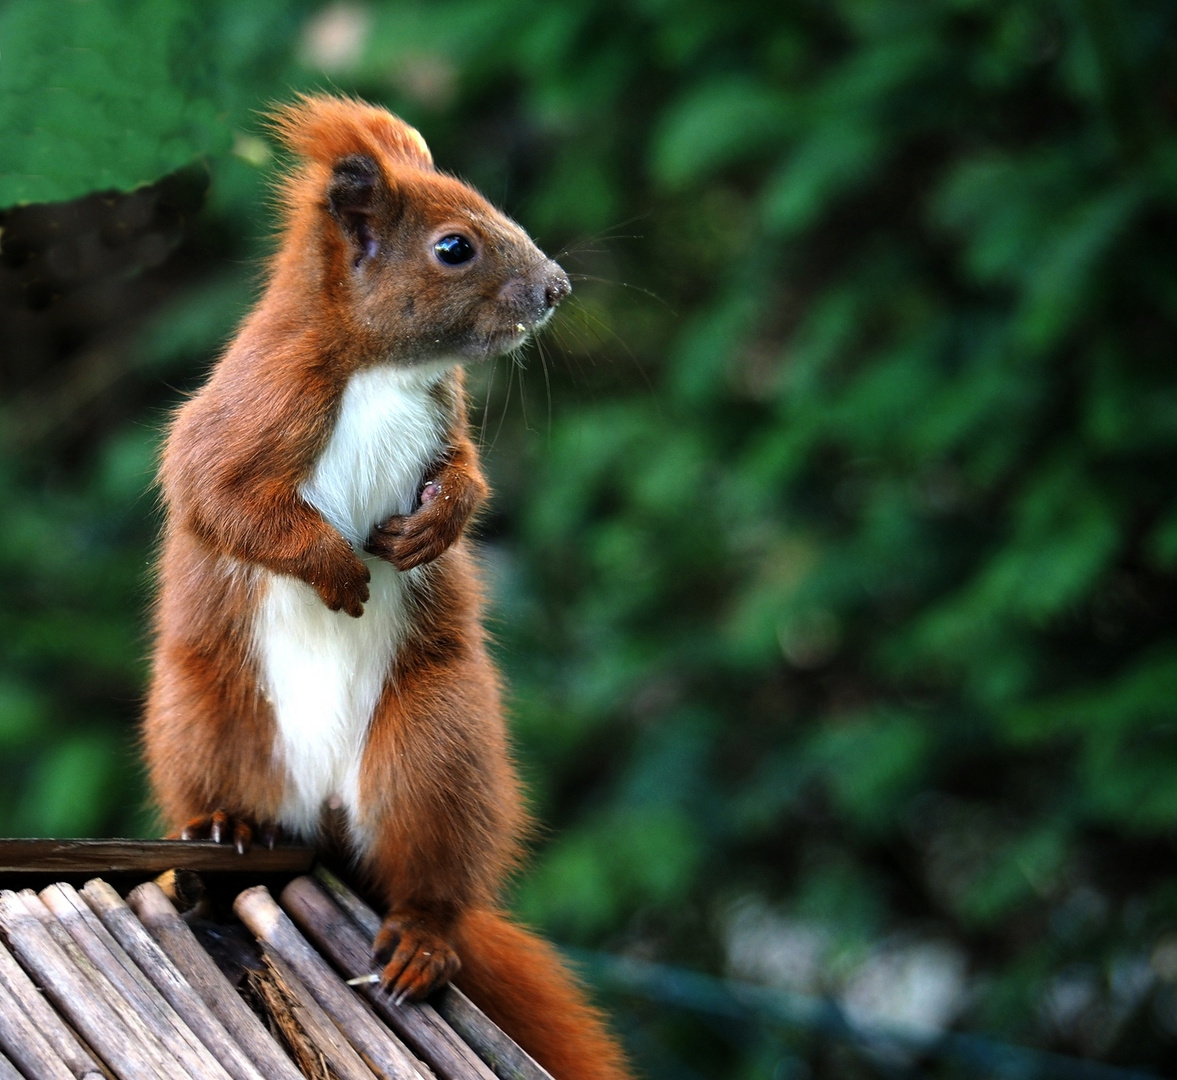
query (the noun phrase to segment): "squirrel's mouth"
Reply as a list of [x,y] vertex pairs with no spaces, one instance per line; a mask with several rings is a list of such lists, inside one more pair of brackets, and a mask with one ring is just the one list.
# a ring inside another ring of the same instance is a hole
[[549,322],[555,310],[554,306],[546,309],[537,318],[526,321],[516,321],[506,328],[493,333],[488,342],[489,355],[499,355],[522,346],[529,337]]
[[497,331],[488,336],[486,347],[488,356],[497,356],[521,347],[526,341],[536,327],[534,324],[530,326],[518,321],[505,329]]

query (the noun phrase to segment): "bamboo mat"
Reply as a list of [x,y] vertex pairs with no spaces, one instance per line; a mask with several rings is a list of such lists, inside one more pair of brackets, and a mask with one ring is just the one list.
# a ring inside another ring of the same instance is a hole
[[[330,872],[320,867],[289,881],[275,898],[264,884],[239,892],[232,907],[243,925],[203,927],[182,917],[156,882],[143,882],[124,895],[98,876],[78,888],[63,880],[40,889],[0,890],[0,1080],[125,1080],[374,1080],[552,1080],[455,987],[447,987],[426,1003],[397,1005],[372,982],[351,986],[347,981],[371,972],[370,944],[380,918]],[[224,972],[234,968],[215,946],[219,930],[243,957],[236,986]],[[71,861],[60,853],[49,857],[75,876],[80,863],[76,850]],[[300,869],[288,854],[282,870]]]

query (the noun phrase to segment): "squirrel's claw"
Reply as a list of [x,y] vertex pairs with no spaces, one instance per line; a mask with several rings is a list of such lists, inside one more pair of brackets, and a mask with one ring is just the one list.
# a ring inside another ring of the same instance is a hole
[[189,820],[178,833],[181,840],[210,840],[218,845],[231,843],[239,854],[245,854],[251,847],[255,834],[267,848],[272,849],[280,836],[280,827],[274,823],[257,824],[249,819],[232,816],[222,809],[211,813],[197,816]]
[[408,1000],[421,1000],[454,977],[461,966],[457,954],[445,938],[417,923],[390,918],[386,919],[374,942],[373,953],[378,962],[386,961],[380,979],[383,989],[392,994],[398,1004]]

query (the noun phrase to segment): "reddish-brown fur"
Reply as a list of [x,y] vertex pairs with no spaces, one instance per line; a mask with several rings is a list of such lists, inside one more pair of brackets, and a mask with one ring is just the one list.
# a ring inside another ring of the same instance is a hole
[[[331,435],[349,377],[378,363],[410,366],[438,356],[474,361],[501,352],[567,293],[567,279],[517,228],[466,186],[437,172],[419,135],[388,113],[350,100],[316,96],[279,112],[274,127],[305,163],[285,182],[283,236],[264,294],[200,392],[180,409],[168,435],[160,473],[167,510],[159,573],[153,677],[143,733],[154,796],[170,830],[248,845],[253,835],[272,836],[287,782],[275,752],[276,716],[262,691],[252,629],[270,573],[305,581],[329,609],[362,619],[370,571],[352,546],[299,492]],[[495,908],[502,881],[516,859],[526,816],[506,743],[497,677],[485,650],[479,583],[462,530],[487,492],[467,426],[461,367],[454,366],[431,391],[449,418],[444,450],[420,478],[431,487],[413,512],[373,524],[365,549],[403,571],[420,566],[412,580],[413,626],[398,650],[369,724],[358,789],[370,840],[353,852],[359,870],[388,906],[376,947],[391,991],[419,997],[462,968],[457,981],[560,1080],[619,1080],[628,1074],[619,1050],[550,947],[506,920]],[[476,237],[477,261],[457,269],[430,260],[432,238],[448,229]]]

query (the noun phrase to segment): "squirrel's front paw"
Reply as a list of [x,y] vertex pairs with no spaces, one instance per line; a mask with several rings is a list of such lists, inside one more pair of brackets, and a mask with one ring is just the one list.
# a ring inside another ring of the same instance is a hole
[[409,515],[397,515],[374,527],[365,545],[367,551],[384,559],[401,571],[406,571],[435,559],[449,546],[440,535],[434,523],[418,513]]
[[455,528],[451,518],[435,512],[426,504],[412,514],[394,516],[374,528],[365,546],[366,550],[390,562],[400,571],[406,571],[434,560],[455,542],[461,530],[460,524]]
[[412,917],[400,918],[390,915],[385,920],[373,943],[373,954],[376,960],[385,963],[380,983],[399,1003],[405,1000],[421,1000],[456,975],[461,965],[456,953],[445,937]]
[[456,542],[479,499],[485,495],[485,484],[451,468],[443,468],[435,477],[425,482],[420,490],[417,508],[410,514],[393,516],[383,523],[374,527],[365,545],[366,550],[392,563],[398,570],[405,571],[434,560]]
[[369,598],[370,569],[348,548],[346,559],[340,560],[335,566],[329,566],[308,581],[331,611],[343,610],[350,616],[358,618],[363,614],[364,606]]

